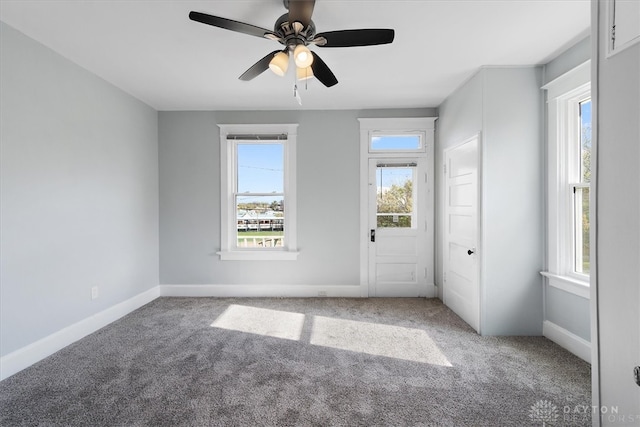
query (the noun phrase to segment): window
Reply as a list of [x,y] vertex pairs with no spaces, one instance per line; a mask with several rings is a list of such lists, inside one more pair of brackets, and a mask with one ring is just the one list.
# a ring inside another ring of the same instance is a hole
[[573,242],[572,246],[573,264],[573,273],[589,275],[590,238],[590,222],[589,218],[590,202],[591,154],[591,99],[587,98],[569,107],[577,109],[578,118],[569,125],[579,127],[575,137],[569,142],[572,146],[570,150],[570,161],[574,163],[572,168],[573,172],[570,178],[570,192],[572,199]]
[[591,107],[590,82],[590,62],[586,62],[546,85],[548,108],[548,246],[548,272],[542,273],[550,279],[550,284],[578,294],[588,298],[588,290],[590,266],[591,148]]
[[391,135],[378,132],[373,132],[370,141],[369,152],[425,152],[425,147],[423,141],[423,134],[416,132],[408,133],[404,134],[400,133]]
[[231,240],[236,243],[236,248],[254,248],[283,247],[284,237],[285,218],[284,199],[284,145],[280,142],[256,142],[239,141],[234,144],[236,163],[236,188],[234,194],[234,201],[237,223],[236,238]]
[[297,256],[296,244],[295,161],[296,125],[219,125],[221,146],[221,249],[218,253],[222,260],[295,260]]

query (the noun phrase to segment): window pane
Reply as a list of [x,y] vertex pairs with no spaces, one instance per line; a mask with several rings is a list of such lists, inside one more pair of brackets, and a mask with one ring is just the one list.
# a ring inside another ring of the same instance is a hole
[[378,167],[376,171],[377,193],[377,227],[382,228],[410,228],[414,227],[413,220],[413,184],[414,168],[410,167],[388,167]]
[[283,193],[284,171],[284,148],[282,143],[239,143],[237,146],[237,193]]
[[575,196],[574,203],[575,247],[575,272],[589,275],[590,269],[590,228],[589,207],[590,203],[589,196],[589,188],[574,187],[574,192]]
[[284,198],[280,195],[266,196],[244,195],[237,195],[236,200],[237,232],[237,247],[244,248],[283,247],[284,229]]
[[579,103],[580,111],[580,121],[581,129],[580,136],[581,134],[580,147],[581,163],[580,176],[581,182],[588,183],[590,182],[591,174],[591,99]]
[[376,136],[371,138],[371,151],[417,151],[422,149],[422,141],[420,135],[387,135],[385,136]]

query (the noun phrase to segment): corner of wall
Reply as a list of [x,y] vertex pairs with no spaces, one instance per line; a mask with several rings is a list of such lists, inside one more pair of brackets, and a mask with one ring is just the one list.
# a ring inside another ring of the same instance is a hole
[[10,353],[0,358],[0,381],[5,379],[49,356],[69,345],[79,340],[141,307],[151,302],[160,296],[160,286],[155,286],[150,289],[71,325],[26,346]]

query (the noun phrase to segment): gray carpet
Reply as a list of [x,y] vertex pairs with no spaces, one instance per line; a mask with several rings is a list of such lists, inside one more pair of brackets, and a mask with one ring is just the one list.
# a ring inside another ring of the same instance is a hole
[[0,383],[0,425],[165,426],[497,426],[553,425],[591,425],[590,410],[579,414],[574,408],[591,405],[590,366],[543,337],[480,337],[437,299],[257,299],[161,298]]

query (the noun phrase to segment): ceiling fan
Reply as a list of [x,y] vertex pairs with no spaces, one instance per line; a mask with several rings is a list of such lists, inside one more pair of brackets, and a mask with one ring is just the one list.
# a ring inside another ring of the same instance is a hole
[[290,55],[293,55],[296,68],[296,76],[298,80],[305,80],[314,76],[327,87],[333,86],[339,82],[333,73],[321,58],[306,46],[314,45],[320,47],[348,47],[387,44],[393,42],[395,33],[393,29],[360,29],[342,30],[317,33],[315,25],[311,18],[316,0],[283,0],[284,5],[288,12],[282,15],[275,23],[273,31],[242,22],[198,12],[191,11],[189,16],[191,20],[221,28],[258,37],[277,41],[285,47],[271,52],[254,64],[238,78],[248,82],[269,69],[282,77],[288,69]]

